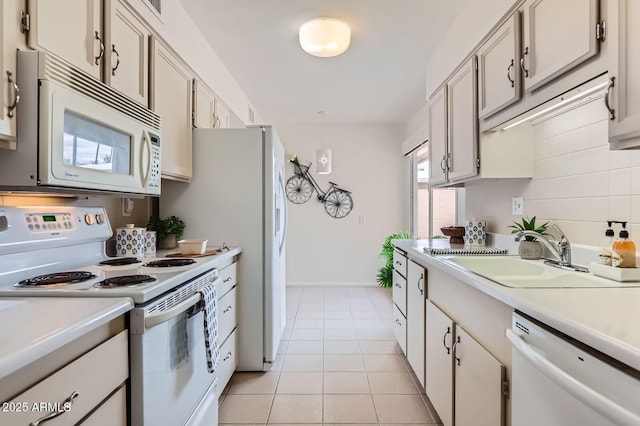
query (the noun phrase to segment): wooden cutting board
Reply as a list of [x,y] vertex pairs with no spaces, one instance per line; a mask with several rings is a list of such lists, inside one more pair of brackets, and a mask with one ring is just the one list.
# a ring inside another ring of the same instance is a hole
[[165,257],[189,257],[193,258],[209,256],[216,255],[224,251],[223,250],[223,249],[218,248],[220,249],[212,249],[208,250],[201,254],[190,254],[184,255],[180,253],[174,253],[165,255]]

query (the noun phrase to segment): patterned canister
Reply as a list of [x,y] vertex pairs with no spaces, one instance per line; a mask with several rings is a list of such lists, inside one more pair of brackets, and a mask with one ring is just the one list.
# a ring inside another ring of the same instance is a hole
[[482,220],[476,219],[466,220],[465,227],[465,244],[469,246],[485,246],[486,242],[486,222]]
[[144,253],[145,257],[156,257],[156,242],[157,240],[156,231],[145,231],[145,244]]
[[143,257],[145,250],[145,228],[141,228],[137,227],[133,224],[126,224],[126,228],[116,228],[116,248],[118,256],[127,257]]

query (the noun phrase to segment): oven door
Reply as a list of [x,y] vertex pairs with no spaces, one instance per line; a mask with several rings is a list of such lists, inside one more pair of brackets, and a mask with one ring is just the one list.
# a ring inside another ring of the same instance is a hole
[[153,157],[159,152],[159,147],[154,147],[153,140],[158,138],[142,123],[96,100],[49,80],[42,80],[40,90],[39,178],[41,185],[70,187],[88,189],[138,193],[157,192],[148,190],[150,179],[156,175],[152,168],[158,159]]
[[[203,312],[192,315],[188,311],[201,300],[198,293],[166,309],[148,315],[149,306],[132,310],[131,357],[131,412],[133,425],[161,425],[172,426],[185,424],[188,419],[197,413],[193,413],[209,392],[215,392],[215,374],[208,373],[205,349]],[[147,322],[146,329],[140,334],[136,334],[138,327],[133,324],[141,317]],[[156,303],[166,303],[162,300]]]

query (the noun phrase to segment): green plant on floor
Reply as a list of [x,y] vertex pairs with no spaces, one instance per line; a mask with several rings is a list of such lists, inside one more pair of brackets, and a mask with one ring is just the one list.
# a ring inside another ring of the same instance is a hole
[[392,287],[394,265],[393,264],[393,260],[394,246],[391,241],[395,239],[410,239],[412,235],[407,231],[402,231],[390,235],[385,238],[380,255],[379,256],[385,260],[385,265],[380,268],[377,275],[377,281],[380,286],[387,288]]
[[[544,224],[540,225],[536,225],[536,217],[534,216],[528,220],[523,217],[520,222],[512,222],[515,224],[508,227],[513,228],[512,233],[513,234],[526,230],[530,230],[538,233],[542,235],[547,235],[546,231],[548,227],[549,222],[545,222]],[[536,238],[533,236],[525,236],[525,241],[536,241]]]

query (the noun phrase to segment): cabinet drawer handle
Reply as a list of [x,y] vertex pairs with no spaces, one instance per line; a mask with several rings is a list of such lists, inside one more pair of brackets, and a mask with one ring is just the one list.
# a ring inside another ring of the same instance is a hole
[[451,328],[449,327],[447,327],[447,329],[443,337],[443,345],[447,351],[447,355],[449,355],[451,350],[451,347],[449,347],[446,345],[446,341],[447,335],[451,334]]
[[116,62],[115,67],[112,68],[112,76],[114,76],[116,75],[116,71],[118,68],[120,63],[120,59],[119,54],[115,47],[115,44],[112,44],[112,53],[115,53],[116,57]]
[[398,265],[402,265],[402,262],[400,261],[396,261],[395,264]]
[[99,41],[100,46],[100,50],[99,54],[95,58],[95,65],[99,65],[99,63],[100,59],[104,57],[105,47],[103,42],[99,35],[99,31],[95,31],[95,39]]
[[615,84],[615,77],[611,77],[607,88],[607,92],[604,98],[605,105],[609,113],[609,117],[611,121],[615,119],[615,110],[611,108],[610,104],[611,92]]
[[14,111],[17,105],[20,100],[20,92],[19,87],[13,79],[12,73],[10,71],[6,71],[7,75],[7,80],[9,84],[13,87],[14,93],[14,100],[12,104],[7,107],[7,116],[10,118],[14,117]]
[[421,281],[424,281],[424,276],[422,273],[419,279],[418,278],[417,286],[419,290],[421,295],[425,294],[424,293],[424,287],[421,287],[420,284]]
[[230,276],[226,278],[223,280],[223,284],[224,283],[228,282],[232,280],[232,277]]
[[395,283],[395,287],[399,288],[403,288],[402,287],[399,283]]
[[223,361],[225,361],[229,360],[232,356],[232,352],[230,350],[225,357],[224,356]]
[[452,348],[453,352],[453,357],[455,358],[456,362],[456,363],[459,367],[461,364],[461,359],[456,356],[457,354],[457,346],[460,342],[460,336],[458,336]]
[[507,69],[507,79],[508,79],[510,83],[512,88],[515,87],[515,82],[511,77],[511,70],[513,69],[514,65],[514,59],[512,59],[510,64]]
[[398,325],[402,326],[402,322],[398,319],[395,320],[395,321]]
[[228,305],[223,311],[223,313],[226,313],[232,310],[233,309],[231,305]]
[[520,67],[524,73],[525,78],[526,77],[529,77],[529,70],[526,69],[524,64],[525,56],[528,55],[528,47],[525,47],[520,59]]
[[78,392],[74,391],[62,402],[59,409],[42,417],[31,423],[29,426],[37,426],[47,421],[57,417],[65,413],[70,410],[74,399],[79,396]]

